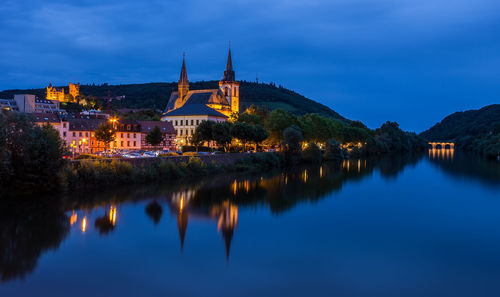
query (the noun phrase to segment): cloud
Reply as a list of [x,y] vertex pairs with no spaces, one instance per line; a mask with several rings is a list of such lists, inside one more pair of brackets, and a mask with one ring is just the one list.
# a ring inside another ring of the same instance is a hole
[[[228,40],[232,41],[236,73],[240,79],[274,81],[320,101],[349,116],[363,120],[374,126],[387,119],[398,120],[404,128],[423,130],[451,110],[498,101],[498,88],[500,42],[497,36],[500,31],[500,2],[491,0],[289,0],[219,1],[189,0],[185,1],[87,0],[75,2],[47,0],[43,1],[6,0],[0,8],[0,14],[7,17],[0,19],[0,89],[31,87],[40,87],[49,82],[64,84],[68,81],[123,83],[134,82],[171,81],[177,79],[182,51],[187,51],[189,80],[220,78],[225,62]],[[427,114],[424,120],[417,114]],[[427,110],[432,103],[432,112]]]

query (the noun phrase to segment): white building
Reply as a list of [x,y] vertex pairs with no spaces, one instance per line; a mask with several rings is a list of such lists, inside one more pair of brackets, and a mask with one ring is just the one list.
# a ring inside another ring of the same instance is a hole
[[172,123],[177,135],[176,140],[177,140],[177,144],[181,146],[189,143],[191,138],[194,133],[197,126],[203,121],[225,122],[228,118],[227,116],[203,104],[186,104],[181,107],[164,114],[160,120]]

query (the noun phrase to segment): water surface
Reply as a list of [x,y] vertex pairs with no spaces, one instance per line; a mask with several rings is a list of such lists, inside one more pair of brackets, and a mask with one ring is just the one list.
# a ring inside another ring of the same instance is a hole
[[500,163],[490,162],[475,157],[440,150],[421,157],[405,156],[374,160],[352,160],[341,163],[299,168],[295,170],[254,175],[233,174],[178,182],[173,184],[126,187],[100,193],[75,193],[68,199],[56,204],[29,201],[3,204],[0,210],[0,296],[321,296],[500,296]]

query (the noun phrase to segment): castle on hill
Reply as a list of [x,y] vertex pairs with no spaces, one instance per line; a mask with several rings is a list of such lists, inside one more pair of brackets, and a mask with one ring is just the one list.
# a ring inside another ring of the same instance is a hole
[[52,100],[62,102],[76,102],[76,98],[79,94],[80,88],[80,83],[74,84],[73,85],[70,81],[69,84],[69,93],[67,93],[73,97],[69,97],[65,96],[65,92],[64,88],[59,88],[53,87],[49,82],[49,86],[46,87],[46,100]]

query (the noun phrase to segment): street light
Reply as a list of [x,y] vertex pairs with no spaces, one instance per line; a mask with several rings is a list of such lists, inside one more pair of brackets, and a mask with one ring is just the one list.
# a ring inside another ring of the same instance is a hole
[[110,117],[109,121],[112,123],[113,129],[115,129],[115,125],[118,121],[118,118],[115,116],[111,117]]

